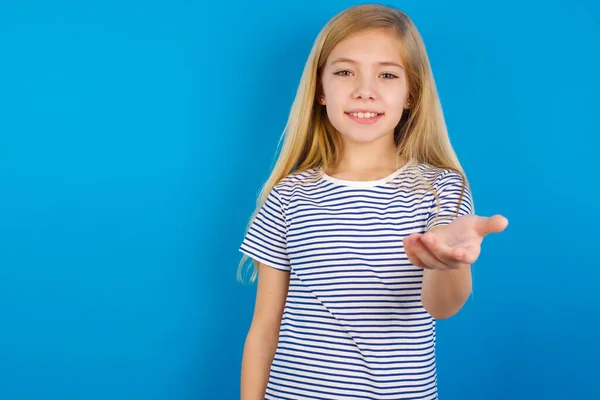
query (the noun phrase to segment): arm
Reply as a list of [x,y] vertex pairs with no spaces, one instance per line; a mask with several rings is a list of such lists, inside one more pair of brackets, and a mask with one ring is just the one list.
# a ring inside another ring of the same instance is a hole
[[[456,268],[448,269],[424,269],[422,293],[421,296],[423,306],[432,317],[439,320],[449,318],[457,313],[465,304],[472,289],[471,265],[464,263]],[[430,230],[434,232],[441,227],[439,226]]]
[[499,214],[489,218],[473,215],[463,215],[446,225],[437,226],[422,235],[418,234],[411,234],[405,241],[405,250],[410,260],[416,265],[424,268],[421,298],[424,308],[436,319],[448,318],[458,312],[466,301],[471,291],[471,267],[479,257],[482,239],[489,234],[502,232],[508,224],[508,220]]
[[267,384],[271,365],[278,342],[279,331],[289,284],[289,272],[281,271],[260,263],[260,271],[258,281],[254,315],[245,343],[242,362],[241,383],[241,400],[260,400],[264,399]]
[[[424,307],[430,315],[436,319],[446,319],[456,314],[465,304],[472,289],[471,260],[463,259],[455,259],[452,255],[453,249],[464,241],[465,235],[472,237],[470,230],[461,220],[460,216],[473,214],[474,210],[470,187],[466,185],[462,176],[454,171],[447,171],[439,176],[433,186],[439,198],[439,203],[434,203],[430,212],[425,232],[422,236],[415,235],[409,239],[408,253],[414,264],[424,268],[421,298]],[[439,204],[439,215],[437,208]]]

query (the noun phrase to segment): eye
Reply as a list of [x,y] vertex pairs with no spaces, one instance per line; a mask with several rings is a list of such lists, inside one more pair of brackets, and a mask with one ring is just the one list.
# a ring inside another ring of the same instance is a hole
[[351,74],[351,72],[347,70],[344,70],[336,72],[335,71],[334,75],[343,76],[350,76]]
[[383,73],[382,76],[386,79],[395,79],[399,77],[395,75],[390,73]]

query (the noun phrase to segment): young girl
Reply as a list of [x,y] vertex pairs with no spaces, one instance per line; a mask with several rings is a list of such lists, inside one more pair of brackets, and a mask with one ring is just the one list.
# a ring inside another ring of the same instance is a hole
[[258,276],[256,304],[242,359],[241,399],[436,399],[435,322],[458,312],[471,292],[470,266],[477,260],[484,235],[504,230],[508,221],[500,215],[489,218],[476,216],[467,179],[450,144],[430,65],[422,39],[410,18],[398,9],[375,5],[353,6],[333,18],[319,35],[310,53],[285,132],[284,144],[240,248],[244,255],[254,260],[253,280]]

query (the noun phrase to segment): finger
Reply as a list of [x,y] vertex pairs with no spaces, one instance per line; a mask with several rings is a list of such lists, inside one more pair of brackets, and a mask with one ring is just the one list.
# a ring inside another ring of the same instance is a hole
[[466,247],[459,249],[462,253],[462,257],[461,258],[465,263],[470,264],[474,264],[478,258],[480,253],[480,247],[478,246],[466,246]]
[[414,250],[414,246],[411,242],[411,237],[415,237],[412,235],[403,239],[403,241],[405,253],[407,256],[410,262],[414,265],[421,268],[425,268],[426,267],[420,258],[415,254]]
[[465,264],[464,258],[466,252],[460,249],[455,249],[437,239],[433,233],[426,233],[422,236],[421,241],[426,248],[441,262],[450,268],[459,268]]
[[431,253],[421,241],[421,235],[409,238],[409,245],[412,246],[412,250],[416,255],[423,263],[425,268],[434,269],[447,269],[448,267]]
[[503,231],[508,225],[508,220],[504,216],[500,215],[495,215],[491,217],[478,217],[475,224],[475,229],[479,236],[483,237],[491,233],[499,233]]

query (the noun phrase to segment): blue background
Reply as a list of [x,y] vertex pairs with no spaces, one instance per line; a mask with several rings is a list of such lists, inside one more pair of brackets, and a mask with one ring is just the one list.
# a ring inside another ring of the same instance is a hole
[[[357,2],[333,1],[207,3],[176,1],[77,2],[3,1],[0,10],[0,400],[79,399],[238,399],[240,365],[243,343],[252,316],[255,286],[243,286],[235,281],[239,246],[261,184],[267,178],[308,51],[323,24],[337,12]],[[504,214],[511,222],[506,232],[487,238],[474,269],[474,294],[460,314],[439,324],[438,350],[440,395],[443,400],[600,398],[598,378],[600,304],[598,297],[598,139],[600,10],[594,1],[485,1],[390,1],[409,13],[425,38],[455,149],[471,181],[479,215]]]

